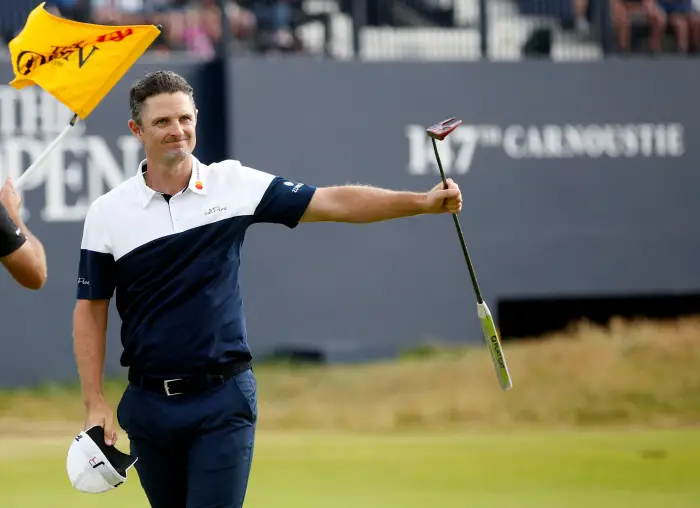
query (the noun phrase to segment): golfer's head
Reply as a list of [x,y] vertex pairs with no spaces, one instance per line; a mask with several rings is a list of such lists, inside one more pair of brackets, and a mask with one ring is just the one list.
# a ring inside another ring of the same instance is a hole
[[129,127],[132,132],[143,145],[148,158],[166,163],[175,163],[186,158],[194,149],[196,142],[195,128],[197,115],[193,89],[183,77],[171,71],[156,71],[143,76],[132,85],[130,92],[131,119],[129,121]]

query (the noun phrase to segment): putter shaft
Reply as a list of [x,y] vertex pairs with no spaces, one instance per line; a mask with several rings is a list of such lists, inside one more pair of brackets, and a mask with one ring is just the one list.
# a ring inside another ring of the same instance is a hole
[[[452,216],[458,235],[462,249],[468,268],[473,287],[475,292],[477,303],[482,304],[483,300],[475,273],[468,251],[466,244],[457,215],[453,213]],[[431,137],[432,144],[440,172],[445,188],[447,188],[447,184],[439,153],[437,147],[436,140]]]

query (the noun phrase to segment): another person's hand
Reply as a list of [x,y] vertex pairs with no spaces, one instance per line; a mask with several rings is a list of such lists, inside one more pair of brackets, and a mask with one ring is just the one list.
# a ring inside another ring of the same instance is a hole
[[462,207],[462,196],[458,185],[453,180],[448,178],[446,181],[448,185],[446,190],[442,181],[427,193],[427,213],[457,213],[461,211]]
[[97,425],[103,427],[105,443],[109,446],[111,446],[115,444],[118,438],[116,431],[114,429],[114,413],[110,406],[103,400],[100,401],[89,405],[88,404],[86,412],[85,427],[86,430]]
[[22,199],[15,189],[11,177],[7,176],[5,183],[0,190],[0,202],[4,205],[13,221],[17,221],[20,215],[20,210]]

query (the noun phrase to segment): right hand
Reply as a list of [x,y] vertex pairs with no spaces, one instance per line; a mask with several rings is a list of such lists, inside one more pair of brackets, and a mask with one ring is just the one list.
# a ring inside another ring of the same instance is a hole
[[0,200],[7,210],[11,218],[14,220],[19,216],[20,208],[22,200],[21,196],[15,190],[11,177],[7,176],[5,183],[0,190]]
[[86,430],[97,425],[103,427],[104,431],[105,444],[112,447],[116,442],[118,438],[114,424],[114,413],[110,406],[103,400],[102,400],[87,406],[85,424],[85,428]]
[[462,208],[462,196],[458,185],[450,178],[445,180],[448,186],[446,189],[443,183],[438,184],[427,193],[427,206],[426,213],[459,213]]

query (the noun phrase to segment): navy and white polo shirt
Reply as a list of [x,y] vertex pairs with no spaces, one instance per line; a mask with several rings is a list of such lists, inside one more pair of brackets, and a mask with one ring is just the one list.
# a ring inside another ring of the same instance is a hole
[[315,191],[315,187],[287,180],[243,165],[239,161],[227,160],[206,166],[193,157],[193,170],[189,186],[169,199],[145,185],[143,173],[148,168],[142,160],[137,174],[92,202],[86,217],[80,255],[77,292],[78,299],[109,299],[116,293],[116,306],[122,321],[121,338],[123,349],[120,364],[157,375],[179,376],[203,367],[236,359],[251,360],[238,277],[241,247],[247,227],[256,223],[278,223],[294,229],[304,213]]

